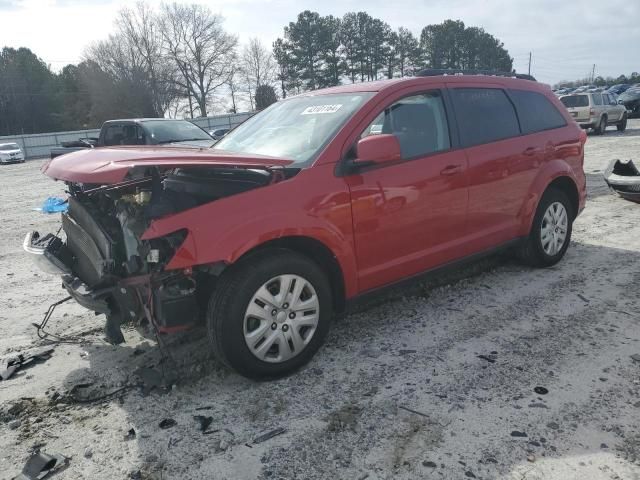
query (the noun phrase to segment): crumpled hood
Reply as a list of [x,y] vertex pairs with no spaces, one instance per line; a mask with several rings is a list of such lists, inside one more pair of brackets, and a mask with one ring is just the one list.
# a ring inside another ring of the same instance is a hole
[[131,169],[137,167],[152,167],[169,168],[195,166],[230,167],[265,169],[290,165],[294,161],[259,155],[233,153],[222,150],[173,147],[134,146],[136,147],[110,147],[80,150],[54,158],[46,163],[42,168],[43,173],[57,180],[95,184],[110,184],[124,181]]

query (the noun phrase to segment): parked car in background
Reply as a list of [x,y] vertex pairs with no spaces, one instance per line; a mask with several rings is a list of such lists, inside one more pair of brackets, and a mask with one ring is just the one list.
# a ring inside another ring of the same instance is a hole
[[618,97],[618,101],[629,111],[629,115],[636,116],[640,116],[640,86],[633,86],[625,91]]
[[598,135],[603,134],[608,126],[615,125],[619,131],[625,131],[627,124],[627,112],[623,105],[618,104],[616,98],[606,93],[594,92],[587,92],[576,94],[575,92],[569,95],[561,96],[560,100],[565,106],[575,121],[584,129],[592,129]]
[[23,163],[25,160],[24,154],[20,147],[17,143],[0,143],[0,163]]
[[98,139],[81,139],[77,141],[63,143],[61,147],[53,147],[50,152],[50,158],[52,158],[75,151],[90,148],[109,146],[136,145],[175,145],[205,148],[212,146],[215,142],[213,138],[205,131],[187,120],[152,118],[148,119],[133,119],[111,120],[104,123],[101,128]]
[[210,131],[209,133],[212,138],[217,141],[224,137],[230,130],[230,128],[220,128]]
[[63,287],[81,306],[106,314],[108,338],[113,344],[125,341],[119,328],[124,321],[144,322],[165,333],[183,330],[204,321],[213,352],[222,361],[248,377],[272,377],[286,374],[307,363],[324,342],[333,316],[349,303],[404,280],[503,249],[515,249],[526,264],[545,268],[560,262],[570,244],[572,223],[585,206],[584,145],[587,137],[548,87],[533,80],[466,72],[427,70],[414,77],[352,84],[305,93],[272,104],[230,132],[211,149],[201,150],[156,147],[92,149],[53,159],[42,168],[45,175],[67,183],[69,210],[61,215],[64,238],[30,232],[23,245],[36,259],[61,274]]
[[617,95],[619,95],[628,89],[633,85],[630,84],[617,84],[612,86],[606,91],[609,93],[613,93]]

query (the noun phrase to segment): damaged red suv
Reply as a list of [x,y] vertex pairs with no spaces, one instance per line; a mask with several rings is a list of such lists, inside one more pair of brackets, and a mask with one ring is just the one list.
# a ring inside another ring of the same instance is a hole
[[54,159],[42,167],[45,174],[67,184],[69,210],[62,214],[63,237],[28,233],[24,247],[49,269],[61,274],[64,289],[80,304],[107,317],[107,337],[115,344],[123,341],[120,325],[124,322],[149,322],[161,333],[175,332],[205,322],[211,347],[220,360],[248,377],[274,377],[303,366],[323,344],[333,315],[362,295],[417,275],[501,248],[516,248],[526,264],[543,267],[558,263],[569,246],[573,221],[586,203],[583,164],[585,136],[549,88],[530,79],[472,74],[445,75],[427,70],[416,77],[343,86],[312,92],[280,101],[246,121],[210,149],[118,147],[80,151]]

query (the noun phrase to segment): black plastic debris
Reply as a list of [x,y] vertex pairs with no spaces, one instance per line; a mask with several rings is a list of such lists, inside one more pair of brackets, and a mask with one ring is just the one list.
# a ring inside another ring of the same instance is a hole
[[633,354],[630,356],[633,361],[640,363],[640,354],[636,354],[638,353],[634,354]]
[[547,388],[541,386],[537,386],[534,388],[534,392],[537,394],[541,395],[545,395],[549,392]]
[[279,427],[275,429],[260,436],[259,436],[253,440],[253,444],[256,444],[261,443],[270,439],[274,437],[282,434],[286,432],[286,428]]
[[4,381],[9,379],[17,370],[30,366],[38,361],[45,361],[49,359],[54,349],[50,347],[44,347],[42,348],[34,349],[5,358],[0,363],[0,380]]
[[125,434],[124,439],[127,440],[131,440],[136,438],[136,432],[134,428],[132,428],[128,430],[129,431]]
[[177,423],[174,419],[168,418],[163,420],[159,423],[159,427],[162,429],[167,429],[172,427],[176,425]]
[[209,416],[197,415],[193,417],[197,422],[199,422],[200,427],[199,427],[201,432],[206,433],[209,427],[213,421],[213,417]]
[[482,359],[490,363],[495,363],[496,360],[495,355],[486,355],[482,354],[484,355],[478,355],[477,358]]
[[68,458],[58,453],[48,454],[44,452],[36,452],[28,460],[19,475],[13,478],[13,480],[41,480],[68,466],[69,462]]
[[512,437],[524,438],[528,436],[525,432],[516,431],[512,431],[511,434]]

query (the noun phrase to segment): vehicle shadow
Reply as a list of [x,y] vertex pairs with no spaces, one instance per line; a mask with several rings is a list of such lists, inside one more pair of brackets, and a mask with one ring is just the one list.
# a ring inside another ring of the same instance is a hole
[[[65,380],[67,390],[79,394],[78,385],[91,384],[69,405],[91,416],[108,408],[119,411],[122,424],[109,426],[122,434],[133,428],[136,437],[121,441],[136,444],[128,460],[135,478],[354,478],[376,471],[376,478],[423,478],[445,463],[450,478],[464,478],[467,469],[480,478],[494,478],[527,468],[526,455],[544,456],[546,461],[588,458],[598,463],[601,443],[627,445],[630,435],[621,404],[627,401],[630,374],[623,365],[612,367],[607,384],[596,380],[601,368],[629,363],[621,338],[639,336],[629,326],[639,301],[627,294],[640,288],[640,276],[633,266],[640,264],[640,252],[574,242],[563,262],[543,271],[524,268],[507,255],[493,256],[428,282],[419,282],[393,291],[335,322],[326,344],[308,365],[289,377],[260,383],[242,378],[212,358],[202,329],[163,341],[162,348],[148,342],[121,346],[94,345],[87,348],[89,367],[72,371]],[[606,418],[617,425],[617,430],[596,433],[591,442],[579,437],[593,419]],[[144,385],[133,373],[143,367],[161,372],[155,386]],[[551,392],[547,397],[537,396],[531,390],[542,383]],[[525,428],[529,438],[517,439],[508,433]],[[211,422],[203,433],[198,414]],[[261,443],[255,439],[266,433],[275,436]],[[609,288],[602,289],[602,278],[608,278]],[[545,408],[526,408],[533,402]],[[605,390],[607,402],[598,401]]]

